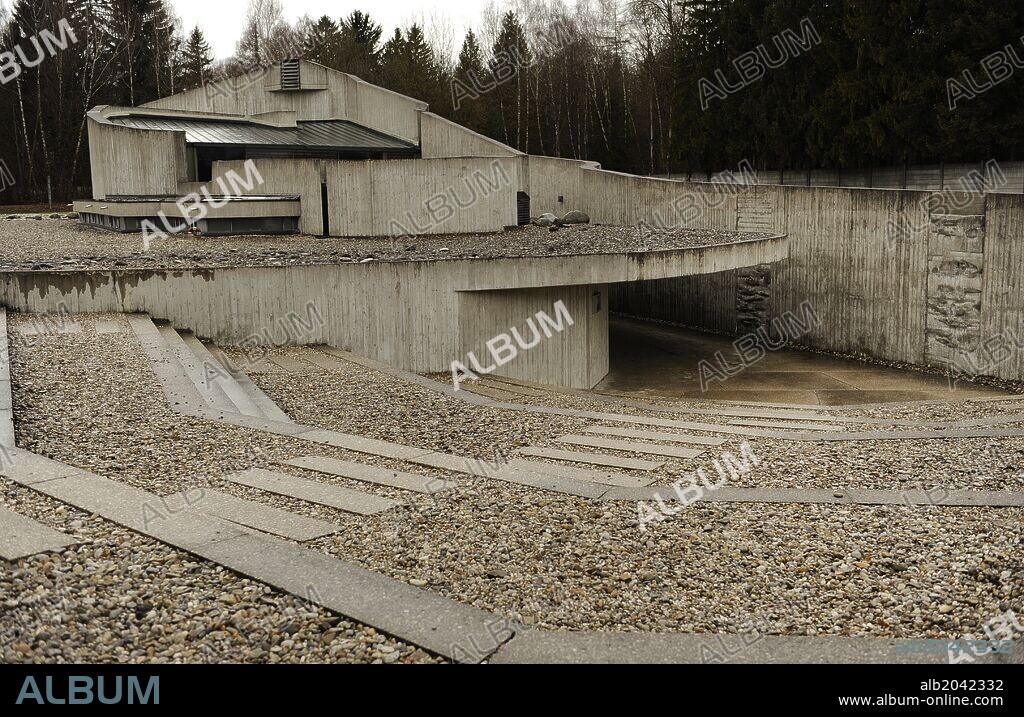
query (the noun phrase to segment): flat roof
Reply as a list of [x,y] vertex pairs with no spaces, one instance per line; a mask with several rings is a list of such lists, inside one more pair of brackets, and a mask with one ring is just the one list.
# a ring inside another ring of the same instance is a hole
[[296,127],[274,127],[252,122],[226,121],[180,117],[161,117],[130,115],[107,118],[111,124],[137,129],[185,132],[186,144],[200,146],[223,146],[228,145],[341,150],[354,151],[375,151],[409,155],[417,151],[416,145],[347,120],[298,121]]

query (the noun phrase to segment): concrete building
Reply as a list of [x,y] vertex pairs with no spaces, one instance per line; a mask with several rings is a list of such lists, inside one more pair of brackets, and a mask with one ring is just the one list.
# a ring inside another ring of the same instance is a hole
[[[156,222],[162,210],[161,225],[182,226],[189,211],[203,215],[196,227],[205,233],[290,232],[337,236],[385,236],[401,233],[494,232],[527,219],[525,155],[431,113],[426,104],[313,63],[295,60],[135,107],[97,106],[87,117],[94,197],[74,204],[85,223],[121,231],[139,231],[144,220]],[[199,191],[202,201],[185,209],[176,205],[177,199]],[[260,162],[259,180],[245,171],[234,175],[248,159]],[[448,218],[447,206],[456,206],[460,211]],[[232,183],[224,180],[236,176],[249,180]]]
[[[586,181],[607,181],[626,190],[636,178],[601,172],[597,164],[528,156],[431,113],[426,104],[312,63],[290,60],[276,66],[132,108],[96,107],[88,116],[94,197],[74,204],[84,223],[120,231],[138,231],[148,223],[171,232],[192,223],[204,234],[290,232],[327,236],[356,237],[495,232],[529,222],[531,214],[583,208]],[[451,261],[332,265],[303,268],[99,275],[62,280],[61,298],[82,311],[146,311],[222,343],[243,340],[285,313],[312,302],[322,308],[326,323],[303,339],[311,343],[328,343],[417,372],[448,371],[456,360],[487,369],[490,340],[525,328],[538,311],[553,314],[560,301],[573,322],[571,330],[560,331],[497,366],[494,373],[544,383],[591,389],[609,372],[609,285],[735,270],[781,260],[787,253],[785,237],[762,235],[743,242],[733,233],[714,241],[653,252],[629,252]],[[9,301],[38,309],[33,290],[7,286]],[[673,197],[664,193],[666,212]]]

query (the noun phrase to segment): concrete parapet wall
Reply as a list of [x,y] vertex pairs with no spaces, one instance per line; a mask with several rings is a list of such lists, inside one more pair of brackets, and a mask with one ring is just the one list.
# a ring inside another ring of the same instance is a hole
[[[607,302],[605,284],[645,277],[662,278],[686,271],[724,270],[776,260],[786,255],[785,238],[664,252],[653,255],[603,255],[327,265],[173,270],[126,270],[83,272],[13,272],[0,274],[0,304],[22,312],[143,312],[224,344],[254,343],[329,344],[412,371],[446,371],[478,343],[524,321],[561,298],[581,315],[581,328],[568,343],[556,341],[530,351],[519,368],[508,366],[519,377],[540,382],[594,385],[607,371]],[[309,305],[324,319],[307,330],[283,337],[277,327],[291,314],[308,323]],[[600,293],[598,313],[587,309],[595,293]]]

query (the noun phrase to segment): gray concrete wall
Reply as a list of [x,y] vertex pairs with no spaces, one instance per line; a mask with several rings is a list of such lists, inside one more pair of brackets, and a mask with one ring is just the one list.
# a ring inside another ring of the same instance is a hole
[[[836,352],[859,353],[878,359],[944,367],[954,358],[961,366],[974,366],[979,374],[1024,381],[1024,351],[1014,345],[1011,358],[993,358],[993,352],[1003,338],[1024,342],[1024,296],[1020,280],[1024,264],[1024,196],[992,194],[955,212],[959,220],[925,209],[932,192],[921,191],[762,186],[744,189],[635,177],[599,170],[586,163],[530,157],[530,183],[534,212],[583,209],[597,222],[627,224],[645,221],[700,228],[783,232],[790,237],[790,258],[770,270],[768,297],[757,298],[766,278],[734,271],[612,287],[612,310],[730,333],[743,332],[761,317],[799,310],[801,302],[808,300],[823,322],[804,339],[807,345]],[[682,218],[672,204],[699,209]],[[950,208],[967,200],[962,197],[942,203]],[[890,223],[905,230],[893,232]]]
[[215,81],[208,86],[146,103],[143,107],[252,116],[269,112],[294,111],[298,120],[346,119],[414,143],[419,143],[419,113],[427,109],[427,104],[366,82],[357,77],[303,61],[301,71],[303,91],[280,91],[279,69],[256,70],[236,78]]
[[93,193],[93,198],[98,200],[112,195],[176,195],[179,184],[187,180],[187,165],[184,132],[137,130],[100,123],[89,117],[88,127]]
[[[324,326],[290,339],[289,343],[330,344],[413,371],[450,371],[451,362],[465,355],[460,338],[460,326],[472,337],[523,323],[538,310],[534,303],[566,297],[587,318],[586,331],[568,344],[554,342],[531,351],[522,370],[528,380],[594,383],[607,371],[606,296],[601,301],[603,317],[586,314],[584,298],[592,297],[594,286],[646,277],[661,278],[689,271],[710,272],[777,260],[786,255],[786,241],[779,239],[698,250],[683,250],[653,254],[411,262],[167,271],[137,270],[82,272],[12,272],[0,274],[0,305],[26,312],[146,312],[215,341],[233,345],[273,327],[291,311],[304,317],[306,304],[313,302],[325,321]],[[493,294],[488,314],[459,310],[464,292],[515,289],[516,299],[499,312]],[[578,290],[563,289],[569,280],[579,281]],[[584,365],[590,378],[581,378]],[[588,361],[581,361],[586,346]]]
[[504,144],[429,112],[424,112],[421,117],[422,156],[424,159],[450,157],[522,157],[524,154]]
[[[473,370],[466,356],[471,350],[482,368],[495,363],[486,343],[503,334],[511,338],[517,352],[515,359],[496,368],[495,375],[575,388],[590,389],[608,374],[608,294],[606,285],[588,285],[539,288],[531,290],[459,292],[458,298],[460,347],[462,354],[459,360]],[[550,338],[534,316],[541,311],[564,328],[560,332],[549,327]],[[556,302],[562,302],[573,323],[556,311]],[[520,347],[532,343],[540,337],[536,345],[524,350]],[[510,332],[514,326],[519,336]],[[497,350],[499,356],[508,354]]]
[[[516,157],[498,158],[458,158],[351,161],[296,159],[263,159],[253,160],[265,183],[253,188],[251,194],[300,194],[302,204],[301,232],[318,235],[322,233],[321,177],[328,185],[330,232],[331,236],[392,236],[449,233],[484,233],[501,231],[504,227],[516,224],[516,190],[520,183],[520,161]],[[222,176],[231,170],[245,177],[244,162],[215,162],[213,175]]]

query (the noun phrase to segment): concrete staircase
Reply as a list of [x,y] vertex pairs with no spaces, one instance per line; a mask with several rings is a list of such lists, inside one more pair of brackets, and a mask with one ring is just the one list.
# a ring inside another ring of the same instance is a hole
[[178,330],[169,324],[155,324],[148,317],[135,315],[132,320],[152,323],[152,329],[147,328],[146,333],[159,341],[167,364],[166,370],[175,372],[188,381],[182,383],[192,397],[219,411],[234,413],[257,418],[292,423],[292,419],[283,411],[245,374],[244,370],[235,366],[216,345],[202,341],[190,331]]

